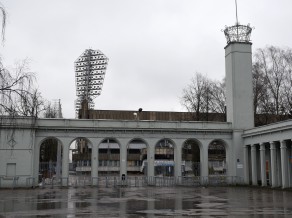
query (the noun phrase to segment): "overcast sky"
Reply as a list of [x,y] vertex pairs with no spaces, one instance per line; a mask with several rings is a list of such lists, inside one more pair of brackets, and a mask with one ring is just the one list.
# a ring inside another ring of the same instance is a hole
[[[39,88],[44,98],[49,100],[56,99],[61,99],[64,118],[74,118],[74,101],[76,97],[74,62],[85,49],[99,49],[109,58],[109,62],[101,95],[95,99],[95,109],[130,110],[137,110],[140,106],[143,110],[174,111],[183,111],[180,101],[183,88],[185,88],[196,71],[205,74],[210,78],[221,80],[225,75],[224,50],[226,42],[222,29],[227,25],[235,25],[235,5],[234,0],[64,0],[0,0],[8,13],[5,44],[0,46],[0,53],[2,60],[6,66],[12,67],[15,62],[26,58],[30,60],[30,70],[36,73]],[[249,24],[255,28],[252,33],[253,51],[268,45],[273,45],[283,47],[292,47],[292,0],[238,0],[238,15],[240,24]]]

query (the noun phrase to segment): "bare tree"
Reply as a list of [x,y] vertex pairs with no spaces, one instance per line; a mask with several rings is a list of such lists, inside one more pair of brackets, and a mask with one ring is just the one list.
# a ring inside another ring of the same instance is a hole
[[254,96],[253,100],[254,108],[254,113],[256,114],[266,112],[263,109],[266,104],[265,101],[270,98],[268,97],[267,96],[267,88],[265,76],[261,70],[261,67],[259,63],[255,63],[252,67],[253,87],[253,92]]
[[0,3],[0,9],[2,16],[2,26],[1,24],[2,31],[1,29],[2,42],[4,42],[5,38],[5,32],[6,22],[6,18],[7,14],[6,16],[6,11],[2,5]]
[[[37,89],[32,86],[35,80],[34,74],[30,72],[28,67],[27,60],[18,63],[12,73],[6,69],[0,58],[0,114],[3,114],[13,116],[17,115],[24,116],[30,116],[37,117],[39,113],[42,109],[43,104],[43,100],[40,93]],[[1,31],[2,38],[3,43],[5,38],[6,16],[7,16],[6,11],[0,3],[0,11],[2,15],[2,26],[1,24],[2,32]]]
[[[253,90],[254,96],[253,100],[256,125],[262,125],[286,119],[292,117],[292,49],[288,48],[282,48],[271,46],[269,46],[263,49],[259,49],[255,52],[252,69],[253,81]],[[183,95],[181,99],[181,103],[188,111],[195,112],[197,120],[201,120],[202,118],[200,114],[204,113],[203,120],[208,120],[208,113],[221,113],[226,114],[225,83],[211,80],[199,73],[196,73],[191,82],[183,91]]]
[[38,89],[35,89],[20,98],[20,100],[19,104],[14,104],[18,106],[18,108],[17,110],[21,116],[30,116],[37,117],[40,113],[40,112],[44,110],[44,101]]
[[291,117],[292,113],[292,49],[288,48],[290,49],[287,49],[284,56],[285,60],[288,64],[288,68],[286,72],[284,87],[285,103],[285,107],[287,111],[287,112]]
[[283,62],[283,51],[280,49],[272,46],[265,49],[259,49],[255,56],[258,63],[261,68],[259,69],[265,76],[265,81],[267,84],[267,92],[269,95],[269,101],[270,99],[269,105],[270,109],[269,112],[278,115],[282,112],[281,108],[283,101],[283,84],[285,77],[285,72],[287,67],[287,63]]
[[225,81],[224,79],[222,82],[216,81],[212,83],[211,84],[212,88],[211,86],[212,93],[211,91],[213,104],[212,111],[212,112],[217,113],[221,113],[225,114],[226,112],[226,95],[225,88],[226,90]]
[[46,118],[58,118],[58,111],[55,106],[53,106],[51,102],[47,102],[49,103],[46,103],[43,116]]
[[191,83],[186,87],[188,88],[183,89],[183,95],[181,99],[181,104],[186,107],[187,110],[191,112],[195,112],[197,118],[199,119],[200,115],[200,112],[202,112],[202,108],[203,102],[204,91],[206,84],[207,78],[201,74],[196,72],[195,77],[191,78]]
[[[194,77],[191,79],[191,83],[186,87],[188,88],[183,89],[183,95],[181,99],[181,103],[187,110],[191,112],[195,112],[197,120],[208,120],[208,113],[225,113],[225,83],[223,82],[221,83],[217,81],[213,81],[209,79],[205,76],[197,72]],[[202,118],[202,112],[205,115]]]
[[292,84],[291,79],[292,59],[292,55],[291,49],[284,49],[277,47],[271,46],[265,47],[267,48],[257,50],[254,56],[253,73],[254,97],[255,113],[264,113],[276,115],[285,115],[291,112],[291,104],[288,102],[291,102],[291,86]]
[[40,92],[34,87],[35,77],[33,73],[29,71],[28,65],[26,60],[24,60],[16,65],[16,66],[13,70],[14,74],[9,71],[0,63],[0,113],[5,115],[16,116],[14,115],[23,116],[32,116],[37,117],[40,111],[42,110],[43,102]]

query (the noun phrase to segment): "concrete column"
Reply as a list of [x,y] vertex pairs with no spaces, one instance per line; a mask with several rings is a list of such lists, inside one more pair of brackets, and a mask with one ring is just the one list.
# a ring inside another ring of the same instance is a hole
[[98,169],[98,148],[96,144],[92,145],[91,167],[91,171],[92,183],[93,185],[97,185]]
[[39,181],[38,182],[39,168],[40,163],[39,165],[40,146],[41,146],[40,140],[35,140],[35,143],[32,151],[33,153],[34,159],[32,165],[33,172],[33,176],[35,180],[35,184],[33,185],[37,185]]
[[287,172],[288,170],[288,187],[291,188],[292,186],[292,161],[291,163],[292,157],[292,153],[291,151],[292,149],[290,145],[288,149],[287,147],[287,156],[288,168]]
[[281,164],[281,150],[279,145],[277,148],[276,146],[276,170],[277,174],[276,176],[277,182],[276,182],[278,187],[282,186],[282,177],[281,173],[282,175]]
[[208,150],[209,142],[202,142],[202,146],[203,145],[200,149],[200,160],[201,176],[201,181],[203,185],[205,182],[208,183],[209,168],[208,165]]
[[56,171],[56,175],[57,179],[60,179],[61,173],[61,162],[62,164],[61,160],[61,156],[62,146],[59,140],[58,139],[57,146],[57,156]]
[[248,151],[249,147],[250,146],[246,145],[244,147],[244,183],[248,185],[249,185],[249,160]]
[[154,169],[155,153],[155,144],[151,144],[151,146],[150,144],[147,150],[147,176],[149,177],[153,177],[154,175]]
[[266,144],[262,143],[260,145],[260,155],[261,171],[261,178],[262,186],[267,186],[266,175],[266,165],[265,150],[265,145]]
[[67,184],[69,177],[69,150],[70,144],[68,143],[63,142],[63,148],[62,165],[62,184],[63,186],[67,186],[68,182]]
[[127,142],[123,140],[120,140],[120,167],[120,176],[124,175],[123,174],[127,175],[127,144],[126,144]]
[[276,167],[276,151],[275,142],[270,142],[270,146],[271,160],[271,181],[272,179],[271,183],[272,187],[276,187],[277,185],[276,174],[277,176]]
[[[174,152],[174,165],[175,163],[174,176],[176,177],[180,177],[182,174],[181,170],[182,160],[182,147],[181,143],[183,142],[176,142],[176,144]],[[179,143],[181,144],[178,144]]]
[[252,145],[251,146],[251,157],[252,173],[252,185],[257,185],[257,166],[256,151],[256,145],[254,144]]
[[288,180],[287,163],[287,150],[286,141],[282,140],[284,141],[281,141],[281,148],[280,146],[281,152],[281,162],[282,178],[282,188],[287,188],[288,186]]

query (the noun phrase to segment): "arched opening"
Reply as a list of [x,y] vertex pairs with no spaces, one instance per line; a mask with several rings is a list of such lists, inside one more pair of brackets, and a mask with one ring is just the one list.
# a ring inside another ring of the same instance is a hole
[[99,153],[98,151],[99,156],[98,158],[99,162],[99,166],[98,171],[99,175],[104,176],[118,176],[120,172],[120,147],[118,143],[115,139],[108,138],[103,140],[99,146]]
[[86,184],[90,184],[91,182],[91,160],[92,146],[89,140],[85,138],[77,138],[70,144],[69,151],[69,184],[73,185],[77,185],[83,183],[84,185]]
[[208,151],[208,161],[209,175],[226,175],[227,171],[226,156],[225,142],[221,140],[214,140],[209,144]]
[[200,149],[199,145],[197,141],[192,139],[188,139],[184,144],[182,148],[182,175],[185,176],[189,177],[196,176],[200,176]]
[[154,172],[154,176],[174,176],[174,143],[169,139],[162,139],[156,144],[155,149],[155,153]]
[[42,142],[40,146],[39,161],[39,179],[38,177],[39,182],[43,182],[49,184],[50,184],[54,181],[56,183],[60,180],[61,176],[62,162],[62,143],[57,139],[52,137],[46,139]]
[[139,139],[134,139],[128,144],[127,151],[127,174],[128,176],[133,175],[137,176],[142,175],[147,175],[147,146],[145,142],[143,140]]

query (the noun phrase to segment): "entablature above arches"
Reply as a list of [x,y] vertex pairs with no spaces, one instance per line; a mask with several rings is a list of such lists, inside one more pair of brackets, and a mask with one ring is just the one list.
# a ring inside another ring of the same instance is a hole
[[243,137],[244,143],[244,145],[249,145],[265,143],[269,143],[275,141],[279,141],[279,142],[287,140],[291,140],[292,138],[292,128],[290,131],[280,132],[272,132],[268,134],[261,134],[250,136],[245,136]]

